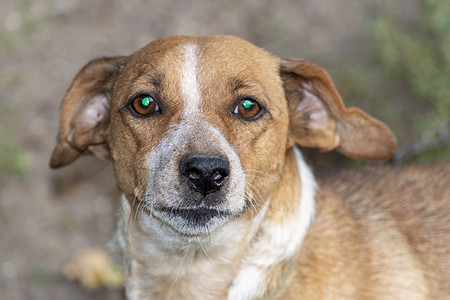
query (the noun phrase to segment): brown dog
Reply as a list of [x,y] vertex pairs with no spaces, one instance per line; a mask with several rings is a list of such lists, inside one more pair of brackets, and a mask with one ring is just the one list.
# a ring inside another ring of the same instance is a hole
[[51,166],[56,168],[70,163],[85,153],[112,160],[123,207],[118,229],[117,239],[123,251],[128,299],[444,299],[450,295],[450,164],[442,164],[434,167],[372,168],[330,175],[317,183],[295,144],[324,151],[335,149],[346,156],[369,160],[386,160],[395,152],[396,140],[386,126],[356,108],[345,108],[328,74],[317,65],[301,60],[282,60],[237,37],[219,36],[215,37],[170,37],[158,40],[129,56],[97,59],[86,65],[75,78],[63,102],[58,142],[51,159]]

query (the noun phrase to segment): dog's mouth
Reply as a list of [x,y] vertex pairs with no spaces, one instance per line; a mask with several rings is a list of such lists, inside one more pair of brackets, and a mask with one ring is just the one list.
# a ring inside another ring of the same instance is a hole
[[231,219],[236,216],[228,211],[215,208],[210,208],[201,206],[199,207],[178,208],[168,207],[154,207],[149,209],[150,213],[156,218],[168,225],[178,233],[189,236],[194,236],[205,235],[210,233],[227,222]]
[[201,207],[197,208],[185,208],[181,209],[165,208],[160,209],[159,211],[164,212],[170,216],[176,218],[181,218],[185,220],[190,224],[199,226],[206,225],[211,219],[216,218],[221,218],[229,216],[227,212],[209,208]]

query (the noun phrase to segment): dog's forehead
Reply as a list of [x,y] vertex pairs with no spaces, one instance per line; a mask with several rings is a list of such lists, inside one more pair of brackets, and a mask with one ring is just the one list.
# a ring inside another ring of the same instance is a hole
[[181,68],[181,64],[191,57],[194,60],[197,67],[204,76],[218,76],[222,77],[240,74],[255,74],[259,77],[277,76],[279,59],[262,49],[245,40],[232,36],[189,37],[185,36],[171,36],[154,41],[133,54],[129,60],[129,64],[133,66],[133,70],[139,69],[140,73],[151,73],[157,71],[165,74],[177,74],[176,70]]

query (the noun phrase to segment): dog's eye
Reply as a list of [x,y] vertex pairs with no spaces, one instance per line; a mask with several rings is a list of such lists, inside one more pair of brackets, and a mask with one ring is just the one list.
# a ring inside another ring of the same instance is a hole
[[142,95],[134,98],[130,103],[130,108],[132,112],[140,116],[146,117],[151,115],[160,111],[160,109],[158,103],[150,96],[146,95]]
[[238,101],[238,102],[235,107],[233,113],[240,116],[242,118],[248,120],[254,120],[258,118],[262,115],[263,111],[263,110],[261,106],[257,101],[250,98],[245,98]]

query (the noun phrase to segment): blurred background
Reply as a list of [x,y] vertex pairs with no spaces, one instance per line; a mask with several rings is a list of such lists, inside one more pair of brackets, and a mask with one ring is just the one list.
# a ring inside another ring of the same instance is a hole
[[[325,67],[331,75],[346,104],[360,107],[387,123],[397,136],[400,148],[392,164],[441,161],[450,159],[449,127],[450,97],[450,0],[360,0],[326,0],[304,1],[297,0],[201,1],[177,0],[102,0],[2,0],[0,4],[0,299],[122,299],[122,290],[105,289],[90,291],[64,277],[61,270],[81,249],[94,246],[105,249],[114,232],[116,212],[114,180],[110,166],[91,157],[84,157],[68,167],[55,171],[49,169],[48,162],[57,133],[60,102],[77,71],[90,60],[99,56],[128,55],[158,37],[175,34],[196,35],[230,34],[242,37],[284,58],[304,58]],[[353,166],[360,162],[338,161],[343,164]]]

